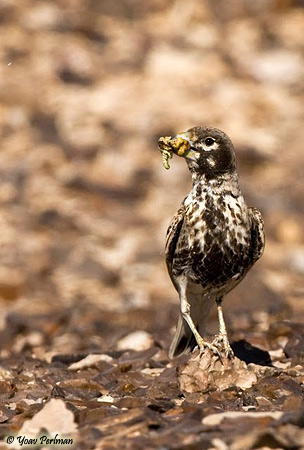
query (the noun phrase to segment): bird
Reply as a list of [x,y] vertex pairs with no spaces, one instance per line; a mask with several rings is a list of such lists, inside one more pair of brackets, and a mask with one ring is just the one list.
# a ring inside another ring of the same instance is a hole
[[[227,134],[217,128],[201,126],[196,126],[173,137],[160,138],[159,147],[183,157],[186,161],[192,177],[192,188],[171,221],[167,231],[165,250],[166,263],[169,275],[180,299],[180,311],[176,331],[169,352],[169,357],[173,358],[192,351],[198,346],[202,353],[208,348],[219,356],[223,354],[228,358],[233,358],[234,354],[229,342],[222,306],[223,299],[233,288],[239,284],[251,268],[262,256],[265,244],[264,223],[260,211],[254,207],[248,207],[240,190],[234,146]],[[215,303],[217,307],[219,331],[212,343],[207,342],[205,336],[210,310]]]

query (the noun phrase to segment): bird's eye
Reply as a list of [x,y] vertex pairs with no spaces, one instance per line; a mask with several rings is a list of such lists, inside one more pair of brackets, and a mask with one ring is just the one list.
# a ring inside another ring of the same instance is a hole
[[214,144],[215,140],[213,138],[209,137],[205,139],[205,145],[208,147],[212,146]]

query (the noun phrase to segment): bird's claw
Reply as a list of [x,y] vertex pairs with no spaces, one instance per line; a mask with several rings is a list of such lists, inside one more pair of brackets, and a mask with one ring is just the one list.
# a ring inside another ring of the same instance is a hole
[[223,362],[223,357],[227,358],[228,359],[233,359],[234,355],[234,353],[229,343],[227,336],[223,335],[219,334],[221,335],[216,336],[212,343],[207,342],[202,339],[198,341],[198,345],[200,350],[201,355],[208,348],[214,355],[218,357],[222,364]]
[[228,339],[226,335],[222,335],[220,334],[216,336],[212,343],[213,346],[221,348],[222,352],[227,359],[233,359],[234,355],[234,353],[231,347]]
[[203,340],[202,341],[198,343],[199,349],[200,349],[200,353],[203,354],[207,348],[208,349],[214,354],[214,355],[218,357],[221,362],[222,362],[222,355],[219,348],[215,345],[214,346],[214,342],[210,343]]

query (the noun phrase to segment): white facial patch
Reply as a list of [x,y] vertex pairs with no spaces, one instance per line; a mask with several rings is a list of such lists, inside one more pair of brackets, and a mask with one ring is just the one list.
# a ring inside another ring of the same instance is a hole
[[208,163],[210,167],[214,167],[215,166],[215,162],[213,158],[207,158],[207,163]]
[[208,152],[210,151],[217,150],[219,146],[219,145],[215,140],[214,143],[212,145],[208,146],[203,142],[201,145],[201,147],[204,151]]
[[185,157],[189,160],[195,163],[197,163],[201,155],[198,151],[195,151],[190,149],[187,153]]

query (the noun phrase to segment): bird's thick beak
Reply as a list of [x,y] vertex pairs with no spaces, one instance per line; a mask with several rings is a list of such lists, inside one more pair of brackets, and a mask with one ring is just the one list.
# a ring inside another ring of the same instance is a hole
[[196,159],[194,158],[197,157],[197,152],[193,146],[192,143],[190,133],[186,132],[183,132],[178,134],[171,138],[170,143],[174,153],[181,157],[192,159]]

